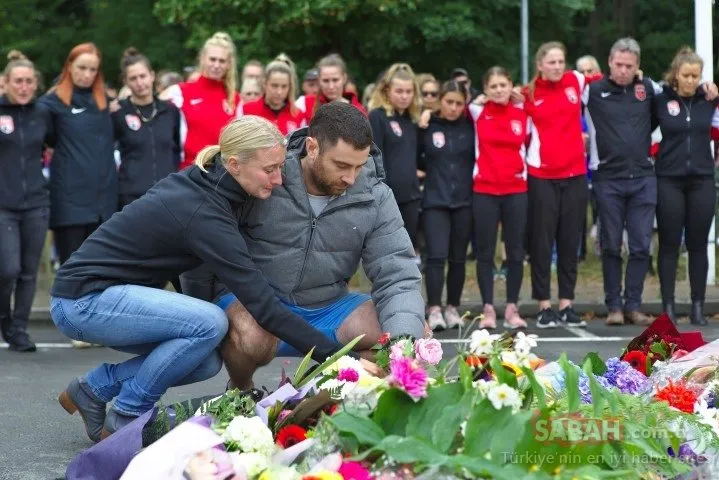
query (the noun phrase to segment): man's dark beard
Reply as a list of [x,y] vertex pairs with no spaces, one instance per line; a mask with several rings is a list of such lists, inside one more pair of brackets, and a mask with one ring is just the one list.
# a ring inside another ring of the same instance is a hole
[[324,170],[322,159],[317,159],[309,168],[309,174],[315,186],[323,195],[332,196],[340,195],[344,190],[337,187],[331,184],[325,179]]

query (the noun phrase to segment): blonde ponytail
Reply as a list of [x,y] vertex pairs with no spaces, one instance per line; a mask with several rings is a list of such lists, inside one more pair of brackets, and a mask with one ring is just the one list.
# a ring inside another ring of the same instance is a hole
[[219,144],[206,147],[200,151],[194,162],[201,170],[206,171],[206,168],[214,164],[218,153],[221,164],[225,164],[228,158],[234,156],[241,162],[247,162],[252,158],[257,150],[285,145],[285,138],[273,123],[261,117],[250,115],[245,115],[231,122],[222,129],[219,139]]
[[212,145],[204,148],[198,153],[194,162],[201,170],[206,171],[206,167],[210,166],[214,164],[215,157],[220,151],[220,145]]

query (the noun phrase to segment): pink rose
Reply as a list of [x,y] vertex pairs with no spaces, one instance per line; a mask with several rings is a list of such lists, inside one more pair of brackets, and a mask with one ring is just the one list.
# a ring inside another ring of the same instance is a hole
[[391,346],[390,351],[390,360],[396,360],[405,357],[405,352],[406,348],[409,344],[409,341],[405,339],[398,341]]
[[416,358],[431,365],[436,365],[441,361],[443,354],[441,343],[437,339],[431,338],[433,339],[419,339],[415,341],[414,347]]

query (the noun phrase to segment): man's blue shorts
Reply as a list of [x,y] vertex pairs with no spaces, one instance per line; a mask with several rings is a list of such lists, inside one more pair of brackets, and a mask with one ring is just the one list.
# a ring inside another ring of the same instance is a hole
[[[307,322],[332,340],[338,342],[337,331],[345,320],[358,306],[367,301],[372,300],[368,294],[353,293],[348,294],[329,304],[323,307],[311,309],[282,302],[288,309],[300,316]],[[293,347],[283,341],[280,341],[276,355],[280,357],[301,357],[303,355]],[[214,302],[225,311],[236,299],[235,294],[227,293]]]

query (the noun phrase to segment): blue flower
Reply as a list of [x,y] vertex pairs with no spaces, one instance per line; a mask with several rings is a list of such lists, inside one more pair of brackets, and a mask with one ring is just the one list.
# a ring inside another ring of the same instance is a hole
[[612,386],[616,386],[622,393],[637,395],[646,392],[650,387],[650,383],[647,377],[636,371],[629,363],[619,360],[616,356],[607,360],[606,364],[607,369],[603,376]]

